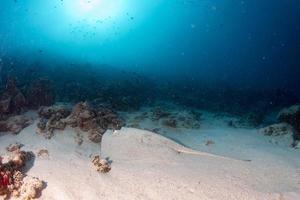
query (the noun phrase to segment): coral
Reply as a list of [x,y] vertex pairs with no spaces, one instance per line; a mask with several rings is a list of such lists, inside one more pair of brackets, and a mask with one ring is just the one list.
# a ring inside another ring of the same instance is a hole
[[95,166],[97,171],[102,173],[106,173],[110,171],[111,169],[111,167],[109,161],[106,159],[101,159],[99,155],[97,155],[93,158],[92,162],[94,166]]
[[35,81],[34,81],[30,87],[29,91],[27,95],[27,103],[30,108],[38,108],[41,106],[50,106],[54,104],[55,102],[55,96],[54,91],[49,80],[45,79],[39,79]]
[[23,129],[29,125],[33,122],[32,119],[24,115],[19,115],[11,117],[4,121],[0,121],[0,132],[6,132],[10,133],[17,134]]
[[295,105],[290,107],[289,107],[281,110],[278,115],[278,120],[281,122],[285,122],[291,125],[297,131],[295,131],[293,136],[294,138],[294,140],[300,140],[300,105]]

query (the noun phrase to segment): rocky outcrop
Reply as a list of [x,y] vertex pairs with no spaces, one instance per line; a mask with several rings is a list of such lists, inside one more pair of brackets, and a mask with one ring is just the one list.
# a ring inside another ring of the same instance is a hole
[[278,120],[281,122],[284,122],[290,124],[295,130],[294,136],[294,140],[300,140],[300,105],[295,105],[288,108],[285,108],[279,112],[278,116]]

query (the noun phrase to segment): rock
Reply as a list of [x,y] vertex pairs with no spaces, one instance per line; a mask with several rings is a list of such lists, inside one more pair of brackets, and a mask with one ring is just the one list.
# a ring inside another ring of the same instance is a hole
[[0,121],[0,132],[6,132],[14,134],[17,134],[26,127],[33,123],[32,119],[24,115],[17,115],[19,116],[15,116],[11,117],[4,121]]
[[97,171],[103,173],[108,173],[111,169],[110,163],[109,163],[107,159],[101,159],[99,155],[97,155],[97,157],[96,155],[92,161],[93,165],[95,166]]
[[280,111],[278,115],[278,120],[281,122],[285,122],[291,125],[295,129],[294,136],[294,140],[300,140],[300,105],[295,105],[288,108],[285,108]]

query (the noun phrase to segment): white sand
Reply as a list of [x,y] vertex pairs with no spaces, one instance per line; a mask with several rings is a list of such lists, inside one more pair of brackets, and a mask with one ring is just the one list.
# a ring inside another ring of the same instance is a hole
[[[253,132],[244,132],[225,129],[205,129],[204,131],[216,143],[209,147],[211,152],[218,153],[224,150],[223,155],[230,157],[231,152],[234,159],[208,155],[188,149],[163,137],[147,131],[125,128],[113,134],[109,131],[104,135],[101,147],[101,155],[112,159],[112,170],[107,174],[100,174],[96,172],[91,164],[91,155],[100,154],[100,145],[89,142],[86,138],[81,146],[77,145],[74,140],[76,134],[74,130],[68,129],[63,132],[57,132],[51,140],[47,140],[40,136],[35,134],[35,124],[26,128],[18,135],[8,135],[0,136],[0,155],[5,154],[5,147],[11,143],[18,142],[25,144],[23,149],[32,151],[36,153],[41,149],[48,149],[50,158],[36,158],[33,166],[27,173],[35,176],[47,182],[47,186],[40,199],[70,200],[125,199],[131,200],[138,199],[161,199],[165,200],[174,199],[229,200],[233,199],[240,200],[247,199],[268,200],[295,200],[300,199],[300,152],[286,147],[276,146],[263,140],[260,145],[253,141],[258,139],[248,136],[237,138],[239,136]],[[239,158],[251,159],[251,162],[240,161]],[[243,140],[238,144],[236,143],[238,139]],[[242,141],[248,137],[249,141]],[[221,134],[226,135],[222,139]]]

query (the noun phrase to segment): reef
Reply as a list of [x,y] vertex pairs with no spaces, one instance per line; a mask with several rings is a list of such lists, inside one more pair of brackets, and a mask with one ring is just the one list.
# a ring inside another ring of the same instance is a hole
[[[103,107],[94,107],[90,105],[86,102],[81,102],[73,107],[72,113],[66,106],[61,106],[41,107],[38,112],[40,119],[37,126],[37,133],[44,135],[46,138],[50,139],[53,135],[55,130],[64,130],[67,125],[73,128],[79,128],[82,132],[87,132],[90,140],[96,143],[101,142],[102,136],[106,131],[108,129],[119,130],[124,124],[123,120],[121,120],[117,114],[111,110]],[[78,144],[82,143],[82,141],[78,141]]]
[[44,183],[39,179],[34,177],[28,176],[24,173],[24,167],[28,161],[33,160],[33,153],[29,152],[21,151],[20,148],[20,144],[13,144],[6,148],[10,151],[10,155],[5,158],[0,157],[0,198],[6,199],[10,199],[12,197],[20,199],[24,199],[27,200],[37,198],[41,192],[44,187]]
[[93,158],[92,162],[98,172],[104,173],[108,173],[111,169],[111,167],[109,161],[106,159],[101,159],[99,155],[97,155]]

